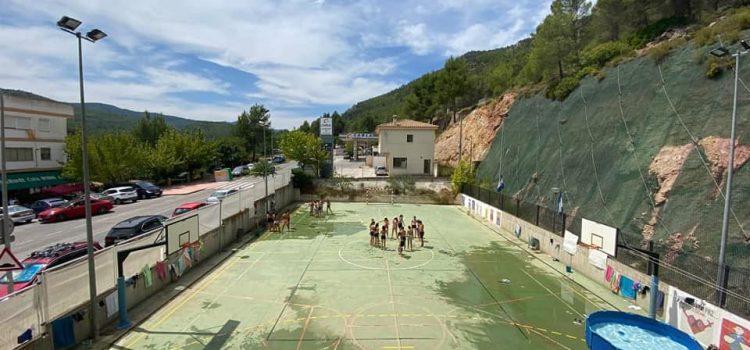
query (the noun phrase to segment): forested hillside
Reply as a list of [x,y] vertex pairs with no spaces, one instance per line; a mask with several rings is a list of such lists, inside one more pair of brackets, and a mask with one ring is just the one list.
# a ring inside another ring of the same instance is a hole
[[[498,96],[509,90],[520,90],[527,93],[541,92],[549,98],[562,100],[587,76],[601,76],[602,69],[632,58],[638,50],[648,49],[655,58],[663,57],[672,49],[670,45],[679,46],[683,41],[651,48],[646,46],[651,42],[663,40],[677,28],[690,30],[701,44],[713,43],[721,32],[726,41],[736,40],[740,30],[750,25],[750,13],[745,12],[729,23],[708,27],[716,19],[735,14],[750,2],[743,0],[599,0],[593,7],[590,1],[578,0],[555,0],[551,6],[551,12],[538,27],[531,37],[509,47],[480,52],[470,52],[455,59],[449,59],[443,69],[429,73],[391,92],[356,104],[343,114],[348,131],[372,131],[368,128],[397,114],[413,119],[429,121],[446,126],[452,116],[445,109],[455,110],[474,105],[483,98]],[[728,66],[726,61],[709,59],[706,65],[715,74]]]

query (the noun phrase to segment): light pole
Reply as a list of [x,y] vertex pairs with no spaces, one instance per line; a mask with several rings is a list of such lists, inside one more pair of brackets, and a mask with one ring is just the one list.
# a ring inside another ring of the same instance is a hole
[[267,125],[264,124],[262,127],[263,129],[263,155],[265,164],[265,168],[263,169],[264,183],[265,194],[266,206],[266,215],[270,211],[269,208],[270,203],[268,197],[268,183],[267,178],[268,172],[268,168],[270,164],[267,159],[266,150],[267,152],[266,141],[266,129]]
[[[750,52],[750,45],[745,40],[741,40],[742,50],[738,50],[730,56],[735,57],[735,68],[733,104],[729,148],[729,154],[727,163],[727,180],[724,198],[725,197],[719,255],[718,260],[717,287],[716,300],[719,306],[723,306],[725,301],[726,273],[725,258],[728,235],[729,214],[731,209],[731,197],[735,148],[735,137],[736,121],[738,98],[738,88],[740,64],[740,57]],[[710,51],[710,55],[721,58],[731,55],[728,49],[724,47],[720,47]]]
[[[4,93],[0,90],[0,150],[2,178],[2,211],[3,215],[2,226],[3,242],[6,248],[10,250],[11,246],[11,233],[9,224],[13,225],[8,212],[7,176],[6,161],[5,132]],[[14,293],[13,271],[8,271],[6,274],[6,278],[8,282],[8,294]]]
[[91,331],[91,336],[95,341],[98,337],[99,330],[96,320],[96,299],[97,293],[93,241],[92,216],[90,196],[90,184],[87,143],[86,119],[84,93],[82,51],[82,39],[86,40],[93,43],[107,36],[105,33],[98,29],[90,30],[84,37],[81,32],[76,30],[82,22],[64,15],[57,23],[58,27],[65,32],[73,35],[77,38],[78,46],[79,83],[80,93],[81,117],[81,139],[84,197],[87,241],[87,249],[89,280],[90,301],[89,310],[89,316]]

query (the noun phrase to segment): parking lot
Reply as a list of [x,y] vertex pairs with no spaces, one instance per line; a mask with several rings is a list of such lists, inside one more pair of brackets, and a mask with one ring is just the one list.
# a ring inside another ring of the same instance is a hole
[[[244,176],[229,182],[196,186],[196,192],[176,195],[164,195],[157,198],[140,200],[134,203],[128,203],[115,206],[111,212],[93,217],[93,225],[94,239],[104,246],[104,238],[107,232],[111,227],[119,222],[134,216],[145,215],[159,215],[170,216],[175,207],[187,202],[203,201],[215,190],[221,188],[232,188],[250,185],[263,180],[258,177]],[[56,243],[86,241],[86,228],[85,219],[80,218],[56,223],[40,223],[36,220],[28,224],[19,224],[14,229],[15,241],[12,246],[13,251],[20,260],[27,257],[31,252]],[[277,166],[277,171],[292,169],[292,164],[288,163]]]

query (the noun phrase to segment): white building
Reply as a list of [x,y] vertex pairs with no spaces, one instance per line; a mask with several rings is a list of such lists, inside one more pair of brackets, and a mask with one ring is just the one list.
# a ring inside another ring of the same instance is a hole
[[395,118],[390,122],[378,125],[376,129],[379,143],[378,147],[380,155],[386,157],[386,166],[390,175],[432,175],[435,167],[434,160],[436,131],[438,127],[432,124],[406,119],[399,119]]
[[55,101],[23,91],[5,90],[0,89],[4,97],[6,149],[9,193],[14,194],[21,192],[35,192],[42,188],[57,185],[65,182],[61,176],[61,170],[66,160],[64,149],[64,143],[67,132],[67,120],[74,117],[74,111],[71,105]]

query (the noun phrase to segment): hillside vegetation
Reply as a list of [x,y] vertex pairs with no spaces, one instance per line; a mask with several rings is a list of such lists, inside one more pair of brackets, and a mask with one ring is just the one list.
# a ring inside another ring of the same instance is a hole
[[[531,37],[509,47],[479,52],[470,52],[455,59],[449,59],[443,69],[429,73],[393,91],[356,104],[342,114],[346,122],[346,129],[350,131],[371,131],[368,127],[385,121],[394,114],[418,120],[431,121],[446,128],[453,116],[446,114],[446,108],[454,110],[472,106],[484,98],[498,96],[509,90],[520,90],[527,93],[540,92],[552,99],[563,100],[587,76],[602,77],[604,68],[632,58],[638,50],[646,49],[657,61],[662,58],[674,47],[685,43],[680,41],[646,47],[649,42],[665,40],[674,28],[689,28],[701,45],[712,44],[721,36],[727,42],[737,41],[740,30],[750,26],[750,12],[742,7],[748,1],[736,0],[600,0],[592,7],[591,2],[582,0],[555,0],[551,6],[551,12],[538,27]],[[729,65],[726,61],[710,60],[705,69],[707,75],[717,75]],[[721,16],[732,16],[732,20],[716,26],[707,26]],[[444,93],[461,85],[457,94]],[[448,74],[451,68],[462,72]]]
[[[86,103],[87,121],[87,128],[91,133],[96,134],[104,132],[119,131],[129,131],[134,129],[147,112],[140,112],[124,109],[111,105],[100,103]],[[168,115],[159,114],[169,126],[181,131],[190,131],[201,130],[204,135],[210,139],[228,136],[232,134],[233,127],[231,123],[194,120]],[[75,118],[68,120],[68,130],[72,132],[78,129],[80,125],[80,103],[73,103]]]

